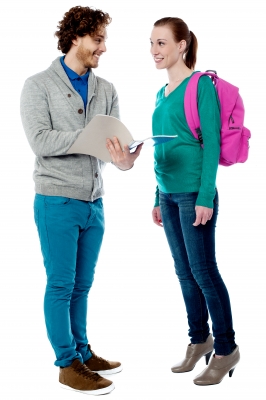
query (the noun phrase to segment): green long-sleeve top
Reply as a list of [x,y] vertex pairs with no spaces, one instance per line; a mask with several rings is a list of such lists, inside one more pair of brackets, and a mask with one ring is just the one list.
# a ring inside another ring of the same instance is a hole
[[213,208],[213,201],[215,194],[216,179],[220,150],[220,119],[219,100],[215,89],[211,80],[208,76],[202,76],[199,81],[198,88],[198,109],[204,146],[202,149],[198,140],[194,138],[187,124],[184,109],[184,95],[190,77],[183,80],[181,84],[165,98],[165,86],[157,93],[156,104],[152,119],[152,123],[153,135],[178,135],[178,137],[161,145],[155,146],[154,151],[154,166],[157,182],[155,206],[159,206],[159,190],[165,193],[175,193],[198,192],[196,204],[197,205]]

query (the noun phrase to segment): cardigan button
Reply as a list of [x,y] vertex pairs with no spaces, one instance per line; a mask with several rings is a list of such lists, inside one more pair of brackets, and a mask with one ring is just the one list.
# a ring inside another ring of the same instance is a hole
[[95,173],[95,177],[98,178],[98,173]]
[[69,97],[71,97],[71,94],[66,95]]
[[80,108],[78,111],[79,114],[82,114],[83,112],[82,108],[81,110]]

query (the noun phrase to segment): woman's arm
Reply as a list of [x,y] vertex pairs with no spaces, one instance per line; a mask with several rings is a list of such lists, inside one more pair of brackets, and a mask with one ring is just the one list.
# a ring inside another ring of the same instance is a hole
[[209,208],[213,208],[213,200],[215,196],[216,178],[217,171],[220,153],[220,128],[221,124],[220,119],[220,113],[218,96],[211,80],[208,76],[204,76],[199,80],[198,91],[198,108],[201,126],[201,130],[203,139],[203,155],[201,179],[201,183],[197,200],[195,205]]

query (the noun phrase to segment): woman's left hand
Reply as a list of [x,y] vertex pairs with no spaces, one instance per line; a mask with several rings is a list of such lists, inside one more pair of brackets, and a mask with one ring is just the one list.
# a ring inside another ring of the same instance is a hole
[[193,226],[199,226],[197,225],[202,224],[205,225],[209,219],[210,221],[211,219],[213,214],[213,210],[214,209],[201,206],[197,206],[195,207],[196,215],[196,219],[194,223],[193,222]]

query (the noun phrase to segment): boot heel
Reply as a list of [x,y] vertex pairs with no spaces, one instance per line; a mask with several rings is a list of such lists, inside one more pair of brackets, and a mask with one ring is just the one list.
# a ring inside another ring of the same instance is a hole
[[206,365],[208,365],[210,357],[211,357],[212,351],[208,353],[205,355],[206,363]]
[[232,377],[233,373],[235,368],[234,368],[230,370],[229,373],[229,377]]

